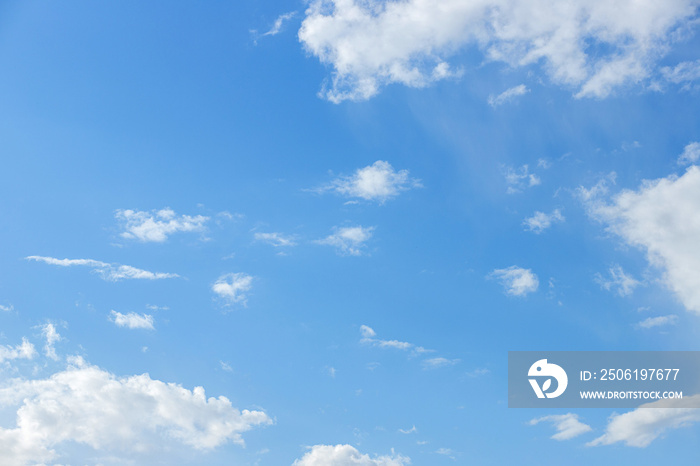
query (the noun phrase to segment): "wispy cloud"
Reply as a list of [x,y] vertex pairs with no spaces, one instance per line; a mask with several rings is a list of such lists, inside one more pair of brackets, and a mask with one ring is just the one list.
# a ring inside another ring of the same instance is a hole
[[541,179],[535,174],[529,172],[529,166],[526,164],[518,168],[507,166],[504,167],[504,174],[507,185],[507,194],[513,194],[521,192],[525,189],[542,184],[541,183]]
[[677,162],[682,165],[693,164],[700,160],[700,142],[691,142],[684,147],[684,150]]
[[91,259],[60,259],[42,256],[28,256],[26,259],[64,267],[79,266],[85,266],[90,268],[104,280],[109,281],[118,281],[124,279],[144,279],[151,280],[173,278],[179,277],[179,275],[172,273],[162,273],[152,272],[125,265],[113,264]]
[[284,235],[280,233],[275,232],[269,233],[259,232],[254,233],[254,240],[264,242],[276,247],[289,247],[296,246],[296,242],[294,237]]
[[131,329],[145,329],[154,330],[154,319],[152,315],[144,314],[139,314],[132,312],[125,314],[112,310],[110,313],[110,320],[116,325],[120,327],[125,327]]
[[580,422],[578,415],[572,413],[568,413],[563,415],[551,415],[533,419],[528,423],[531,425],[535,425],[541,422],[547,422],[552,424],[555,428],[557,432],[551,438],[558,441],[568,440],[593,430],[590,426]]
[[239,303],[245,306],[247,302],[247,293],[252,287],[254,277],[244,273],[229,273],[220,276],[212,286],[212,291],[228,305]]
[[5,305],[0,305],[0,311],[5,312],[10,312],[14,311],[14,307],[12,304],[9,304]]
[[149,211],[119,210],[116,211],[115,216],[120,222],[123,229],[121,236],[127,239],[134,239],[144,242],[163,242],[167,240],[169,235],[179,232],[203,232],[205,229],[205,224],[210,218],[200,215],[194,216],[182,215],[178,216],[172,209],[168,208]]
[[449,359],[442,357],[438,357],[434,358],[430,358],[425,360],[421,363],[424,369],[434,369],[451,366],[459,363],[461,361],[458,359]]
[[609,291],[616,290],[619,296],[627,296],[632,294],[635,288],[641,284],[641,282],[626,274],[620,265],[615,265],[609,269],[609,278],[605,278],[599,273],[596,274],[594,279],[602,288]]
[[324,239],[316,240],[316,244],[327,245],[335,247],[339,254],[344,255],[349,255],[358,256],[363,254],[363,251],[366,246],[365,244],[372,236],[375,227],[369,227],[355,226],[349,227],[335,228],[335,232]]
[[41,326],[42,334],[46,341],[44,348],[44,354],[48,357],[54,360],[59,360],[55,350],[55,343],[61,340],[61,336],[57,331],[55,326],[51,323],[47,323]]
[[524,84],[520,84],[520,85],[510,88],[500,94],[496,96],[490,95],[488,99],[489,106],[496,107],[513,100],[517,97],[525,94],[529,92],[529,90]]
[[647,329],[655,327],[675,325],[678,321],[678,315],[665,315],[667,316],[650,317],[636,324],[636,327],[640,328]]
[[8,360],[21,359],[32,359],[37,354],[34,345],[25,338],[22,338],[22,343],[13,347],[0,345],[0,363]]
[[524,296],[537,290],[539,285],[538,277],[529,269],[525,269],[514,265],[503,269],[496,269],[487,276],[487,278],[494,278],[499,280],[508,294],[516,296]]
[[370,345],[381,348],[391,348],[406,351],[410,351],[416,354],[419,354],[432,351],[411,343],[397,340],[385,340],[376,338],[376,332],[370,327],[365,325],[361,325],[360,330],[362,337],[359,343]]
[[408,170],[395,171],[388,162],[379,160],[373,164],[357,170],[351,176],[341,176],[330,183],[314,190],[318,192],[331,191],[346,197],[375,201],[382,203],[406,190],[422,186],[419,179],[411,178]]
[[261,35],[265,36],[273,36],[279,34],[282,30],[283,24],[295,16],[297,12],[288,12],[277,17],[274,23],[270,29],[266,32]]
[[538,234],[549,228],[552,224],[557,223],[564,222],[565,220],[559,209],[556,209],[549,214],[538,211],[531,217],[525,219],[523,224],[528,230]]

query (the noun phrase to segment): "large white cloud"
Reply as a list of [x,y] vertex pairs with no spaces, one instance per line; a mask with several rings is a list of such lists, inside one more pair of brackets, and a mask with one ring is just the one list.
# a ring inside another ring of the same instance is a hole
[[122,237],[129,239],[136,239],[143,242],[162,242],[166,241],[169,235],[178,232],[202,232],[205,228],[205,224],[210,218],[202,215],[193,216],[183,215],[177,216],[173,209],[165,208],[165,209],[150,211],[117,210],[115,216],[122,224],[124,230],[121,234]]
[[103,279],[107,281],[118,281],[124,279],[144,279],[151,280],[171,278],[175,278],[179,275],[172,273],[168,273],[152,272],[127,265],[113,264],[91,259],[59,259],[51,257],[41,256],[28,256],[26,259],[64,267],[79,266],[85,266],[89,267]]
[[608,223],[610,229],[630,245],[638,247],[645,251],[649,262],[663,270],[665,281],[688,310],[700,313],[700,249],[697,242],[700,237],[700,168],[692,166],[681,176],[671,176],[651,181],[646,181],[636,190],[624,190],[607,203],[592,198],[588,200],[591,213],[596,217]]
[[16,426],[11,428],[0,428],[0,451],[5,465],[22,465],[56,459],[58,455],[53,449],[63,444],[74,443],[85,445],[101,452],[127,457],[136,453],[165,450],[170,441],[200,450],[208,450],[230,442],[243,445],[242,433],[254,427],[273,423],[269,416],[262,411],[237,410],[226,397],[206,398],[204,389],[199,387],[189,390],[179,385],[152,379],[146,374],[127,377],[118,377],[98,367],[87,364],[80,358],[72,358],[70,366],[48,378],[35,380],[17,379],[6,381],[0,389],[0,407],[18,406]]
[[367,454],[363,454],[351,445],[343,444],[337,445],[314,445],[310,449],[302,458],[296,460],[292,466],[402,466],[410,464],[410,459],[399,454],[388,455],[371,457]]
[[648,404],[643,407],[626,413],[613,415],[610,419],[603,435],[588,443],[589,446],[606,445],[622,442],[628,446],[644,448],[669,429],[674,429],[689,426],[700,421],[700,409],[687,406],[697,406],[700,395],[695,395],[681,399],[662,400]]
[[393,82],[419,88],[436,81],[459,75],[459,71],[447,61],[471,45],[482,50],[488,60],[504,62],[513,67],[541,64],[551,81],[576,89],[576,96],[606,97],[618,86],[643,80],[656,71],[656,62],[668,50],[674,39],[674,31],[680,27],[689,27],[689,20],[696,14],[697,0],[623,0],[612,2],[605,0],[577,0],[564,2],[556,0],[402,0],[311,0],[298,37],[307,51],[332,68],[332,77],[320,94],[333,102],[367,99],[377,94],[382,86]]

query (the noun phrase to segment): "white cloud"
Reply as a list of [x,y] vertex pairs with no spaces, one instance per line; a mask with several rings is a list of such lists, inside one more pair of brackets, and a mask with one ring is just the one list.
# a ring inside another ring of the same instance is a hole
[[384,85],[399,83],[411,87],[422,87],[460,74],[447,61],[469,47],[478,46],[488,60],[505,63],[512,67],[540,66],[553,82],[576,90],[576,97],[605,97],[621,86],[646,80],[657,69],[657,61],[670,49],[676,28],[686,25],[696,12],[695,0],[671,0],[664,2],[649,0],[610,2],[606,0],[578,0],[567,2],[552,0],[525,2],[514,0],[443,0],[439,2],[420,0],[391,1],[377,0],[311,0],[299,33],[299,39],[307,51],[332,68],[331,80],[322,88],[321,95],[333,102],[368,99],[377,94]]
[[618,235],[627,243],[646,251],[649,262],[663,270],[665,282],[675,293],[688,310],[700,313],[700,276],[697,272],[700,268],[700,249],[697,245],[700,237],[700,167],[692,166],[680,177],[674,176],[643,182],[638,190],[624,190],[613,198],[611,204],[606,204],[601,201],[590,203],[588,207],[591,215],[608,223],[610,230]]
[[458,359],[449,359],[442,357],[437,357],[424,360],[422,363],[424,369],[435,369],[455,365],[461,361]]
[[3,464],[19,465],[60,459],[54,448],[75,443],[88,446],[105,453],[131,456],[154,451],[166,451],[169,442],[179,443],[200,450],[208,450],[230,442],[243,445],[242,433],[254,427],[273,423],[263,411],[238,411],[224,396],[206,399],[204,388],[186,389],[176,384],[151,379],[148,374],[125,377],[118,377],[95,366],[88,365],[80,357],[72,358],[70,367],[47,378],[35,380],[16,379],[5,382],[0,390],[0,406],[7,407],[18,406],[16,428],[0,428],[0,449],[3,453]]
[[398,431],[401,433],[405,434],[409,434],[416,433],[417,431],[417,429],[415,425],[413,425],[412,428],[408,429],[399,429]]
[[337,249],[340,254],[345,255],[353,255],[357,256],[361,255],[366,243],[372,236],[375,227],[368,227],[357,226],[353,227],[348,227],[336,228],[334,233],[323,239],[315,241],[317,244],[333,246]]
[[632,294],[635,288],[641,284],[641,282],[626,274],[620,265],[615,265],[609,269],[610,278],[604,278],[599,272],[595,277],[595,281],[604,289],[609,291],[616,288],[618,296],[627,296]]
[[268,233],[256,232],[254,235],[255,240],[265,242],[273,246],[278,247],[289,247],[297,245],[294,238],[290,236],[286,236],[280,233],[272,232],[274,233]]
[[700,142],[692,142],[684,147],[684,150],[677,162],[682,165],[692,164],[700,160]]
[[432,351],[411,343],[395,340],[384,340],[375,338],[377,333],[372,328],[365,325],[361,325],[360,330],[362,337],[359,343],[375,346],[381,348],[391,348],[406,351],[411,351],[418,354]]
[[525,219],[523,223],[529,231],[539,234],[550,227],[554,223],[564,222],[565,220],[559,209],[555,209],[552,213],[548,214],[538,211],[531,217]]
[[339,177],[317,191],[321,192],[330,190],[347,197],[376,201],[382,203],[404,191],[417,187],[421,187],[420,180],[410,177],[408,170],[395,171],[388,162],[379,160],[373,164],[357,170],[353,175]]
[[512,194],[520,192],[525,189],[531,187],[541,184],[541,179],[535,174],[529,172],[529,165],[524,165],[517,169],[509,166],[505,168],[505,178],[508,186],[507,191],[508,194]]
[[436,450],[435,453],[445,456],[447,456],[454,460],[456,459],[454,450],[447,448],[442,447]]
[[402,466],[410,464],[410,458],[393,453],[389,455],[370,457],[369,455],[360,453],[357,449],[350,445],[313,445],[309,450],[302,458],[296,460],[292,466]]
[[667,316],[650,317],[640,322],[636,325],[637,327],[647,329],[655,327],[671,325],[675,325],[678,320],[678,315],[665,315]]
[[513,100],[517,97],[525,94],[529,92],[529,90],[524,84],[520,84],[520,85],[510,88],[500,94],[496,96],[490,95],[488,99],[489,106],[496,107]]
[[593,431],[591,427],[579,421],[578,415],[572,413],[568,413],[563,415],[551,415],[533,419],[528,423],[531,425],[535,425],[543,421],[551,423],[557,431],[551,438],[558,441],[568,440],[588,432]]
[[156,273],[140,269],[127,265],[111,264],[91,259],[60,259],[42,256],[28,256],[26,259],[64,267],[77,266],[86,266],[92,268],[94,273],[97,273],[103,280],[110,281],[118,281],[124,279],[146,279],[151,280],[173,278],[179,277],[179,275],[172,273]]
[[132,239],[136,239],[142,242],[162,242],[166,241],[169,235],[179,232],[202,232],[205,228],[205,224],[210,218],[200,215],[194,216],[182,215],[178,217],[172,209],[164,208],[165,209],[149,211],[117,210],[115,216],[122,224],[124,230],[121,234],[122,238]]
[[229,304],[242,303],[240,304],[246,305],[247,299],[246,293],[252,288],[253,277],[244,273],[231,273],[220,276],[212,286],[212,291]]
[[283,24],[287,21],[295,16],[296,12],[290,12],[281,15],[276,19],[271,29],[264,33],[263,32],[263,36],[272,36],[276,35],[281,32]]
[[41,326],[42,334],[46,340],[46,343],[44,347],[44,352],[46,356],[54,360],[59,360],[55,350],[55,343],[61,340],[61,337],[52,323],[47,323]]
[[125,314],[112,310],[110,313],[110,320],[118,326],[121,327],[126,327],[130,329],[147,329],[154,330],[154,319],[152,315],[144,314],[139,314],[132,312]]
[[691,406],[697,406],[700,395],[693,395],[682,399],[662,400],[651,403],[627,413],[621,414],[614,414],[609,420],[605,433],[587,444],[589,446],[608,445],[623,441],[627,446],[642,448],[647,446],[666,431],[670,429],[675,429],[689,426],[700,421],[700,409],[687,407]]
[[682,62],[672,68],[670,67],[664,67],[660,69],[661,73],[665,79],[673,83],[678,84],[686,82],[691,82],[700,79],[700,60],[690,61]]
[[220,361],[220,365],[221,369],[227,372],[233,372],[233,368],[227,363],[223,361]]
[[537,290],[539,285],[539,281],[536,275],[529,269],[525,269],[514,265],[504,269],[496,269],[487,277],[492,277],[498,279],[502,284],[508,294],[516,296],[524,296]]
[[14,306],[11,304],[7,304],[9,305],[0,305],[0,311],[5,312],[11,312],[14,310]]
[[25,338],[22,338],[22,343],[13,347],[11,346],[4,346],[0,345],[0,363],[10,360],[21,359],[31,359],[37,354],[34,345]]

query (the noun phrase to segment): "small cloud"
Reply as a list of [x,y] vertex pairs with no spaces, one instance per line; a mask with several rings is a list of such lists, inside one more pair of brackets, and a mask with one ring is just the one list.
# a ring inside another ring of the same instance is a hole
[[164,306],[152,305],[148,304],[150,305],[146,305],[146,308],[153,311],[168,310],[169,310],[169,308],[168,306]]
[[615,172],[612,172],[599,180],[593,187],[587,189],[582,186],[577,187],[576,193],[580,200],[587,204],[599,202],[601,198],[608,194],[611,185],[615,185],[617,176]]
[[[700,60],[688,61],[682,62],[672,68],[670,67],[662,67],[660,71],[663,77],[668,81],[672,83],[677,84],[689,83],[700,79]],[[686,84],[683,89],[690,89],[690,87]]]
[[254,237],[255,240],[267,243],[275,247],[287,247],[296,246],[296,243],[293,237],[284,235],[276,232],[270,233],[255,232]]
[[381,204],[402,192],[413,188],[422,187],[420,180],[410,177],[408,170],[395,171],[388,162],[379,160],[373,164],[357,170],[353,175],[340,177],[334,180],[329,184],[316,190],[318,192],[332,191],[349,198],[359,198],[370,201],[376,201]]
[[442,357],[438,357],[425,360],[422,363],[424,369],[434,369],[451,366],[456,364],[460,362],[460,359],[449,359]]
[[362,251],[365,247],[365,243],[371,238],[375,227],[368,227],[357,226],[351,227],[336,228],[334,233],[323,239],[315,241],[318,244],[332,246],[336,248],[339,254],[344,255],[352,255],[357,256],[362,255]]
[[327,367],[326,369],[328,374],[331,378],[335,378],[337,370],[333,367]]
[[54,360],[59,360],[57,355],[54,347],[55,343],[61,340],[61,336],[57,331],[55,326],[51,323],[47,323],[41,326],[42,334],[46,340],[46,343],[44,347],[44,352],[46,356]]
[[244,273],[231,273],[220,276],[212,286],[212,291],[229,305],[240,303],[245,306],[247,302],[247,297],[246,293],[252,288],[253,277]]
[[513,101],[516,97],[521,96],[529,92],[529,90],[524,84],[520,84],[520,85],[510,88],[500,94],[496,96],[490,95],[488,99],[488,104],[494,108],[508,102]]
[[467,376],[472,378],[476,378],[481,377],[490,373],[491,372],[489,369],[483,368],[478,368],[474,370],[466,373]]
[[0,363],[8,360],[23,359],[33,359],[37,353],[33,344],[29,342],[26,338],[22,338],[22,343],[13,347],[0,345]]
[[508,194],[512,194],[521,192],[525,189],[541,184],[541,179],[535,174],[529,172],[529,166],[526,164],[517,169],[510,166],[505,166],[504,173],[505,179],[508,186],[507,191]]
[[539,285],[539,281],[536,275],[529,269],[525,269],[514,265],[504,269],[496,269],[486,278],[495,278],[499,280],[504,287],[507,294],[518,296],[524,296],[537,290]]
[[531,217],[524,220],[523,225],[525,225],[529,231],[539,234],[550,227],[554,223],[564,222],[565,220],[559,209],[555,209],[552,213],[548,214],[538,211]]
[[112,310],[110,313],[110,320],[116,325],[120,327],[125,327],[131,329],[145,329],[154,330],[154,320],[153,316],[145,314],[139,314],[132,312],[125,314]]
[[7,304],[9,305],[0,305],[0,312],[10,312],[14,311],[14,306],[11,304]]
[[453,450],[449,448],[439,448],[434,452],[440,455],[446,456],[452,459],[452,460],[456,460],[455,454],[454,450]]
[[678,315],[665,315],[667,316],[650,317],[636,324],[636,327],[646,329],[663,326],[676,325],[678,320]]
[[533,419],[528,423],[531,425],[535,425],[541,422],[548,422],[552,424],[558,432],[551,437],[551,438],[559,441],[568,440],[593,430],[591,427],[579,421],[579,418],[576,414],[570,413],[562,415],[551,415]]
[[281,32],[283,24],[287,21],[295,16],[297,12],[289,12],[279,16],[275,21],[271,29],[261,35],[266,36],[272,36],[276,35]]
[[227,363],[223,361],[220,361],[219,360],[221,369],[225,371],[226,372],[233,372],[233,370],[231,366]]
[[398,430],[400,433],[407,434],[417,433],[417,429],[415,425],[413,425],[412,428],[404,430],[405,429],[400,429]]
[[692,142],[685,146],[684,150],[678,160],[678,164],[682,165],[686,165],[693,164],[700,159],[700,142]]
[[121,223],[124,230],[120,236],[127,239],[134,239],[144,242],[162,242],[166,241],[169,235],[179,232],[203,232],[205,229],[205,224],[210,218],[201,215],[193,216],[183,215],[177,216],[175,212],[169,208],[151,211],[117,210],[115,216]]
[[621,266],[615,265],[609,269],[610,278],[608,279],[604,278],[600,273],[596,274],[595,281],[604,289],[609,291],[616,288],[618,295],[623,297],[632,294],[635,288],[642,283],[625,273]]
[[171,273],[156,273],[140,269],[127,265],[111,264],[91,259],[60,259],[42,256],[28,256],[26,259],[64,267],[79,266],[86,266],[92,268],[93,272],[98,274],[104,281],[118,281],[124,279],[146,279],[151,280],[173,278],[179,277],[179,275]]
[[366,344],[381,348],[391,348],[406,351],[411,351],[418,354],[431,351],[419,346],[417,346],[411,343],[397,340],[385,340],[373,338],[376,336],[376,332],[371,328],[365,325],[361,325],[360,330],[362,337],[359,343]]

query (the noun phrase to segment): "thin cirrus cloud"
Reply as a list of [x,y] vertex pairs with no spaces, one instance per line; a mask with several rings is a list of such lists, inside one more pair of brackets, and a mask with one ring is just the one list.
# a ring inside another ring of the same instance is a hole
[[556,223],[560,223],[565,221],[564,217],[561,213],[559,209],[556,209],[549,214],[543,213],[545,212],[536,211],[533,216],[525,219],[523,223],[527,230],[537,234],[541,233]]
[[139,314],[132,312],[125,314],[112,310],[110,313],[110,320],[119,327],[125,327],[131,329],[145,329],[154,330],[154,319],[152,315],[144,314]]
[[531,425],[536,425],[542,422],[547,422],[553,425],[557,432],[551,436],[552,439],[560,441],[571,439],[588,432],[592,431],[592,429],[589,425],[582,423],[579,419],[578,415],[571,413],[560,415],[550,415],[534,419],[528,422]]
[[609,268],[609,279],[598,273],[596,274],[594,279],[602,288],[608,291],[615,290],[619,296],[627,296],[632,294],[635,288],[642,283],[626,273],[619,264]]
[[275,247],[289,247],[296,246],[296,240],[294,237],[275,232],[268,233],[262,232],[257,232],[253,235],[255,240],[269,244]]
[[127,462],[145,452],[156,450],[166,452],[173,441],[196,450],[210,450],[230,442],[243,445],[242,433],[256,427],[272,424],[271,418],[263,411],[238,410],[223,396],[207,399],[203,388],[199,387],[189,390],[177,384],[151,379],[148,374],[120,377],[87,363],[81,357],[70,357],[68,367],[44,379],[31,380],[19,378],[4,383],[0,391],[0,405],[4,408],[17,408],[17,426],[13,428],[0,428],[0,449],[7,464],[25,464],[58,460],[63,445],[80,445],[99,451],[109,451],[122,461]]
[[524,190],[541,184],[541,180],[538,175],[529,171],[529,166],[526,164],[518,168],[516,168],[509,166],[504,167],[504,176],[508,187],[506,192],[509,194],[513,194],[521,192]]
[[636,328],[647,329],[658,327],[668,326],[675,325],[678,321],[678,315],[667,315],[665,316],[650,317],[636,324]]
[[595,0],[521,2],[516,0],[442,1],[438,9],[433,2],[415,1],[311,0],[298,34],[305,49],[332,69],[331,76],[318,94],[336,104],[345,100],[366,100],[378,94],[383,86],[395,83],[417,88],[460,75],[461,65],[449,64],[451,59],[470,46],[477,46],[488,61],[501,62],[515,68],[539,65],[552,82],[573,90],[576,97],[604,98],[620,87],[647,81],[658,69],[657,63],[678,39],[677,29],[692,27],[696,4],[693,0],[618,2]]
[[487,276],[487,278],[495,278],[502,284],[507,294],[515,296],[524,296],[537,290],[539,285],[539,281],[537,275],[532,272],[532,270],[523,268],[514,265],[503,269],[496,269]]
[[328,466],[332,465],[375,466],[405,466],[411,463],[410,458],[397,454],[386,455],[370,457],[368,454],[363,454],[354,447],[346,444],[339,444],[337,445],[317,445],[311,446],[304,456],[296,460],[292,466]]
[[645,448],[665,432],[671,429],[676,429],[689,426],[700,421],[700,409],[689,407],[697,405],[700,395],[691,395],[682,399],[662,400],[657,401],[623,414],[613,414],[609,419],[605,433],[587,444],[589,446],[609,445],[621,442],[628,446],[640,448]]
[[55,325],[49,322],[41,326],[42,335],[43,335],[46,341],[44,348],[44,354],[48,357],[54,360],[58,360],[55,348],[55,344],[62,339],[60,335],[57,331]]
[[356,226],[350,227],[335,228],[335,232],[325,238],[314,241],[316,244],[332,246],[336,248],[337,252],[341,255],[361,256],[366,246],[366,242],[372,237],[375,227],[369,227]]
[[691,166],[682,176],[672,176],[643,182],[637,190],[623,190],[609,200],[605,199],[607,189],[598,189],[592,195],[590,190],[580,189],[585,204],[590,215],[606,224],[608,229],[620,237],[624,242],[645,252],[648,262],[662,271],[664,282],[676,295],[687,310],[700,314],[700,276],[696,271],[700,269],[700,248],[696,247],[700,235],[700,189],[700,167]]
[[321,192],[330,191],[349,198],[358,198],[370,201],[375,201],[381,204],[405,191],[414,188],[422,187],[420,180],[415,178],[411,178],[408,170],[404,169],[396,171],[391,164],[385,161],[379,160],[370,165],[356,170],[352,175],[339,177],[327,184],[312,191]]
[[104,281],[119,281],[125,279],[140,279],[153,280],[173,278],[179,277],[179,275],[172,273],[151,272],[126,265],[113,264],[91,259],[59,259],[51,257],[41,256],[28,256],[26,259],[64,267],[79,266],[85,266],[91,268],[93,272],[99,275]]
[[391,348],[406,351],[410,351],[416,354],[426,353],[432,351],[408,342],[393,340],[385,340],[376,338],[376,332],[370,327],[366,325],[361,325],[360,332],[362,337],[360,341],[361,344],[369,345],[381,348]]
[[514,100],[518,97],[524,95],[530,91],[524,84],[520,84],[520,85],[510,88],[496,96],[489,96],[488,101],[489,105],[494,108]]
[[133,239],[143,242],[165,242],[171,234],[182,232],[203,232],[209,217],[199,215],[195,216],[183,215],[178,215],[170,208],[150,211],[117,210],[115,214],[116,219],[120,222],[123,229],[120,236],[126,239]]
[[212,291],[228,305],[239,304],[246,306],[247,302],[247,292],[251,290],[254,277],[244,273],[229,273],[220,276],[212,286]]

